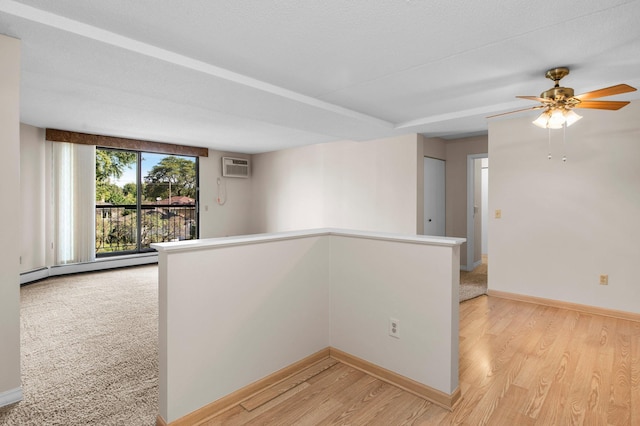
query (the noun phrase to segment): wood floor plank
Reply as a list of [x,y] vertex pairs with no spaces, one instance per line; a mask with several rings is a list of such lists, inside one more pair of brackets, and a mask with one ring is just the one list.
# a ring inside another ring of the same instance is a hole
[[522,347],[522,351],[526,354],[528,361],[517,378],[515,379],[514,383],[526,388],[530,388],[532,383],[536,383],[536,392],[540,384],[540,374],[541,370],[553,369],[554,362],[564,362],[561,357],[563,352],[562,339],[575,326],[575,322],[577,315],[572,312],[563,312],[555,308],[549,308],[545,310],[545,317],[539,321],[536,327],[527,334],[528,340]]
[[333,400],[340,401],[340,406],[335,408],[332,413],[327,413],[327,416],[320,422],[317,424],[334,424],[336,418],[349,417],[344,415],[349,411],[349,407],[353,405],[354,400],[357,400],[364,395],[372,394],[376,388],[377,389],[385,383],[378,379],[363,373],[362,377],[348,386],[345,386],[332,392],[331,397]]
[[564,327],[559,336],[558,341],[549,352],[541,366],[537,381],[544,381],[548,383],[545,390],[544,400],[533,403],[528,407],[527,415],[538,419],[538,424],[563,424],[568,413],[575,414],[571,409],[577,406],[571,404],[571,391],[576,388],[584,391],[583,385],[578,384],[590,379],[583,377],[589,370],[589,358],[582,355],[581,349],[584,344],[585,335],[589,335],[589,331],[593,329],[591,316],[573,312],[558,311],[558,315],[565,315]]
[[433,404],[414,395],[409,394],[405,392],[399,392],[398,397],[388,402],[384,409],[379,410],[375,417],[371,418],[369,424],[392,425],[402,426],[415,424],[418,418],[424,414]]
[[417,417],[413,423],[413,426],[421,426],[444,425],[449,425],[454,424],[449,420],[445,420],[450,414],[449,412],[439,407],[433,404],[427,408],[419,417]]
[[612,381],[611,369],[614,363],[615,349],[615,341],[611,338],[617,331],[617,321],[615,318],[594,316],[590,333],[594,340],[593,344],[594,348],[592,362],[591,380],[589,393],[587,400],[587,409],[585,415],[585,424],[595,424],[607,422],[609,405],[611,397]]
[[317,362],[300,372],[272,386],[249,399],[242,402],[240,405],[248,411],[251,411],[280,395],[303,383],[312,377],[333,366],[338,362],[332,358],[327,358]]
[[[289,412],[285,414],[289,417],[292,424],[303,426],[314,426],[322,424],[323,421],[342,406],[342,402],[333,398],[326,398],[316,404],[307,404],[306,410],[300,413],[297,417],[289,416]],[[270,422],[271,423],[256,423],[259,424],[278,424]]]
[[220,425],[229,426],[241,426],[261,415],[265,412],[274,407],[278,406],[288,399],[307,389],[310,385],[307,383],[303,383],[281,394],[255,409],[249,412],[240,405],[239,405],[221,414],[214,419],[204,422],[199,426],[216,426]]
[[612,370],[612,390],[607,419],[610,424],[630,424],[631,418],[631,367],[632,363],[631,358],[631,327],[629,321],[617,320],[617,326],[615,344],[614,362]]
[[359,370],[344,364],[338,363],[328,371],[331,374],[322,374],[309,379],[308,383],[316,389],[324,390],[331,389],[332,396],[342,397],[343,393],[347,393],[351,390],[355,390],[362,386],[367,386],[377,379]]
[[247,425],[256,424],[277,424],[279,418],[286,418],[294,424],[301,422],[305,415],[310,414],[316,407],[321,405],[335,402],[334,393],[339,393],[343,390],[352,386],[357,390],[362,386],[368,386],[376,381],[376,379],[343,364],[338,364],[319,375],[307,381],[311,385],[297,396],[297,398],[292,398],[277,406],[273,407],[251,421],[246,423]]
[[521,353],[517,352],[513,356],[500,361],[500,366],[492,371],[492,377],[482,382],[483,392],[482,402],[473,407],[470,413],[470,417],[475,419],[479,425],[490,424],[490,420],[498,409],[504,404],[503,398],[508,394],[515,378],[518,374],[526,360],[525,356]]
[[466,317],[467,314],[478,310],[477,306],[472,304],[465,304],[461,303],[459,307],[459,311],[461,320]]
[[[383,421],[388,420],[388,424],[398,424],[399,426],[412,425],[416,424],[421,417],[434,405],[428,401],[422,399],[416,396],[404,393],[396,409],[388,411],[389,415],[387,419],[382,418]],[[393,413],[393,411],[397,411],[397,413]],[[393,418],[389,417],[393,414]]]
[[638,322],[630,323],[631,331],[630,341],[631,345],[631,377],[630,398],[632,402],[631,411],[630,409],[631,424],[640,425],[640,419],[640,398],[640,323]]
[[460,387],[463,397],[451,412],[392,386],[344,364],[338,363],[292,387],[274,398],[248,412],[239,405],[207,422],[205,426],[268,425],[487,425],[628,425],[640,424],[640,323],[529,303],[490,297],[480,297],[461,303],[460,331]]
[[352,399],[352,404],[344,411],[342,415],[326,424],[351,424],[370,425],[385,424],[379,418],[384,411],[390,409],[390,406],[394,406],[396,401],[405,391],[381,381],[377,381],[372,387],[361,393]]

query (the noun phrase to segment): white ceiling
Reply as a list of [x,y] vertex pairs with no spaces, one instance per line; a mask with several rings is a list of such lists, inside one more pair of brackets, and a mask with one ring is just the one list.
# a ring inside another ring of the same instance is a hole
[[[66,0],[0,0],[0,33],[22,39],[21,121],[35,126],[185,144],[235,152],[255,153],[336,140],[364,140],[407,133],[420,133],[430,137],[454,138],[487,133],[487,115],[536,105],[530,101],[514,99],[516,95],[538,95],[553,85],[544,76],[545,69],[568,65],[572,73],[561,82],[580,93],[620,83],[640,87],[640,0],[509,0],[272,0],[268,1],[248,0]],[[640,91],[606,100],[640,99]]]

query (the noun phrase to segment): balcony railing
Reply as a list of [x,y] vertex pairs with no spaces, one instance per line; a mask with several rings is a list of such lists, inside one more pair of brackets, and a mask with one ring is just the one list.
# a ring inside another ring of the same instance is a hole
[[151,243],[195,239],[197,234],[196,205],[168,205],[142,204],[141,209],[141,214],[139,219],[136,205],[96,205],[96,252],[98,256],[111,254],[144,251],[154,251],[149,247]]

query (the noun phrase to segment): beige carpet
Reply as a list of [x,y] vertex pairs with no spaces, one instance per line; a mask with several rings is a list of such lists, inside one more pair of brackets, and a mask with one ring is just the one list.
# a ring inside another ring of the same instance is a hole
[[24,398],[22,402],[0,409],[0,425],[154,425],[158,409],[158,313],[157,266],[148,266],[53,278],[21,288],[22,383]]
[[460,297],[460,302],[467,300],[486,294],[487,290],[487,274],[488,266],[486,262],[479,265],[471,272],[461,271],[460,274],[460,285],[459,289]]

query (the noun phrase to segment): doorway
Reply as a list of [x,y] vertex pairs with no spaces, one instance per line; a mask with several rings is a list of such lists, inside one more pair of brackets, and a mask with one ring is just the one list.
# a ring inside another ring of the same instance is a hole
[[423,231],[424,235],[439,236],[445,236],[445,161],[428,157],[424,157],[424,214],[423,218],[424,224]]
[[468,155],[467,160],[467,252],[466,265],[461,265],[461,269],[467,271],[471,271],[488,260],[488,187],[489,163],[488,154],[478,154]]

